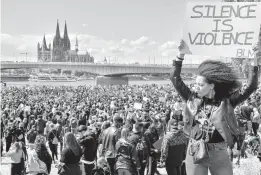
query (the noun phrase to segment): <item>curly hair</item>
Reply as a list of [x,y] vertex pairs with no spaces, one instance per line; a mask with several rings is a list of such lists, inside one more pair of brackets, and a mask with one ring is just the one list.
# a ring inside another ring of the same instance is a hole
[[207,83],[212,84],[213,82],[214,86],[215,94],[215,99],[219,100],[223,98],[229,97],[232,93],[241,88],[241,84],[238,80],[238,78],[236,74],[233,69],[226,64],[220,61],[210,60],[206,60],[199,65],[198,70],[198,74],[206,79]]

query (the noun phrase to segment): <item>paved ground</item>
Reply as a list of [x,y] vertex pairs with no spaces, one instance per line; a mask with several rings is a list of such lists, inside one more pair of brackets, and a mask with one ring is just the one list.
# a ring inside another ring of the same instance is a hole
[[[241,161],[241,165],[239,166],[235,165],[235,164],[233,165],[234,169],[234,175],[260,175],[259,173],[261,168],[261,164],[256,157],[257,156],[251,157],[251,156],[247,159],[242,159]],[[1,159],[0,174],[1,175],[10,175],[10,171],[11,167],[10,162],[10,158],[6,157],[2,157]],[[54,164],[53,163],[50,175],[57,175],[57,171],[58,171]],[[158,168],[159,171],[161,175],[167,175],[166,170],[163,168]]]
[[[233,167],[234,175],[261,175],[260,172],[261,168],[261,164],[257,158],[256,156],[253,156],[249,154],[249,158],[241,160],[241,164],[242,165],[238,166],[233,163]],[[10,163],[10,158],[8,157],[1,157],[0,171],[0,175],[10,175],[11,164]],[[54,164],[52,164],[52,167],[50,175],[57,175],[57,171],[58,171]],[[165,168],[158,168],[158,172],[159,171],[161,175],[167,175]],[[58,162],[57,160],[56,164]],[[59,148],[58,149],[59,151]],[[4,153],[5,155],[5,152]],[[59,153],[58,154],[59,156]],[[234,161],[235,163],[235,160]]]
[[[1,175],[10,175],[11,172],[10,171],[11,167],[10,162],[10,158],[6,157],[2,157],[1,159],[0,174]],[[55,168],[55,164],[52,164],[51,172],[50,175],[57,175],[57,171],[58,171],[56,167]],[[166,170],[163,168],[159,168],[161,169],[158,169],[161,175],[167,175]]]

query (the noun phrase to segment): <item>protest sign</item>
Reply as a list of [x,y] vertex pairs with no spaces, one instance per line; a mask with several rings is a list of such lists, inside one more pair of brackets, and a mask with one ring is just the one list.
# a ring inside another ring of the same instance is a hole
[[15,120],[18,121],[22,122],[21,118],[17,117],[16,116]]
[[143,101],[147,102],[148,100],[148,98],[147,97],[143,97]]
[[115,103],[115,101],[111,101],[110,108],[116,108]]
[[159,97],[159,101],[161,102],[165,102],[166,98],[165,100],[165,97]]
[[187,2],[185,22],[183,29],[183,39],[188,47],[184,53],[188,54],[210,56],[214,56],[244,58],[254,58],[253,46],[259,41],[259,36],[261,20],[261,3],[255,2],[243,2],[239,3],[233,2]]
[[31,107],[30,106],[26,106],[24,109],[24,111],[26,111],[30,112],[31,111]]
[[131,95],[128,95],[129,100],[132,101],[133,100]]
[[137,109],[142,109],[142,103],[134,103],[134,107],[132,108]]
[[153,145],[155,149],[160,150],[161,150],[163,139],[163,137],[161,138],[154,143]]

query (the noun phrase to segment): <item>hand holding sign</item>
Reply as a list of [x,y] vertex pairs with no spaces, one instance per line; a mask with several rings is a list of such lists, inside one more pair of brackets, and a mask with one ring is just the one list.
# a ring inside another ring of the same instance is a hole
[[253,48],[253,49],[255,56],[253,62],[253,66],[257,66],[258,64],[258,60],[260,60],[261,58],[261,42],[259,42],[255,44]]
[[178,48],[179,49],[179,53],[180,53],[179,57],[184,58],[184,55],[187,54],[192,54],[189,48],[189,47],[186,42],[182,39],[180,42],[180,44]]
[[136,103],[138,102],[134,103],[134,107],[132,108],[137,109],[139,110],[142,109],[142,103]]
[[261,4],[256,2],[194,2],[187,2],[186,19],[183,30],[183,38],[189,46],[191,52],[195,55],[214,56],[244,58],[254,58],[255,56],[252,50],[253,44],[258,41],[260,29],[261,11]]

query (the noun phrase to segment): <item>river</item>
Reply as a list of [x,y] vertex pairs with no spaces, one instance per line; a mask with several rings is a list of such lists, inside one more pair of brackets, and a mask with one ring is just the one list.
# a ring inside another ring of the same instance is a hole
[[[28,81],[10,82],[6,82],[7,86],[23,86],[27,85],[32,86],[41,86],[45,85],[60,86],[80,86],[88,85],[86,86],[93,85],[91,86],[95,85],[95,80],[82,80],[84,81],[70,82],[32,82]],[[129,80],[129,85],[133,85],[156,84],[160,85],[172,83],[171,82],[170,80]],[[188,80],[187,83],[189,83]]]

